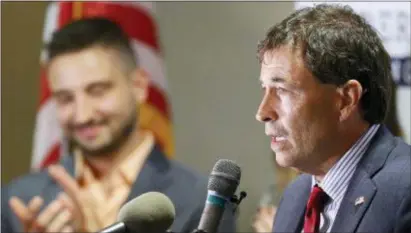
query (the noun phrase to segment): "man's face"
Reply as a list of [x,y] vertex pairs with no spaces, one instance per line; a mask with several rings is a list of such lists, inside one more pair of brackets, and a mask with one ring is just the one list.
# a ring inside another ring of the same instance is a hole
[[327,156],[327,148],[331,146],[337,132],[339,119],[339,113],[337,105],[338,98],[336,87],[332,85],[323,84],[306,69],[302,58],[296,50],[292,50],[290,46],[283,46],[272,51],[266,52],[261,67],[260,79],[263,91],[263,98],[256,115],[257,120],[265,123],[265,133],[271,137],[271,149],[276,153],[276,160],[279,165],[285,167],[294,167],[300,170],[305,170],[305,168],[314,166]]
[[94,154],[105,153],[117,149],[134,129],[137,121],[137,97],[135,88],[133,85],[133,72],[127,73],[121,65],[119,56],[112,50],[100,47],[94,47],[75,52],[61,55],[53,59],[49,65],[48,70],[48,74],[51,90],[57,107],[58,119],[67,137],[88,154]]

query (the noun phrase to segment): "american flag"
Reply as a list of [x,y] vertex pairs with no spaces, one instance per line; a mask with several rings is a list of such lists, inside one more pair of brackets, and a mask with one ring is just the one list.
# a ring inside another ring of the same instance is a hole
[[[140,106],[140,127],[151,130],[154,134],[158,142],[167,156],[171,158],[174,153],[174,144],[173,140],[170,110],[170,105],[167,96],[167,85],[161,50],[157,35],[157,29],[154,15],[155,13],[154,4],[150,2],[51,2],[47,9],[45,20],[43,35],[43,43],[45,44],[50,41],[53,32],[73,20],[86,17],[103,16],[118,23],[131,38],[133,48],[139,60],[139,64],[148,74],[151,80],[147,102]],[[36,119],[32,156],[31,169],[36,170],[41,169],[52,163],[57,162],[65,153],[65,144],[62,131],[57,120],[55,107],[54,103],[51,99],[51,93],[47,81],[46,73],[44,68],[47,56],[47,51],[42,49],[40,59],[41,66],[40,83],[40,102]]]

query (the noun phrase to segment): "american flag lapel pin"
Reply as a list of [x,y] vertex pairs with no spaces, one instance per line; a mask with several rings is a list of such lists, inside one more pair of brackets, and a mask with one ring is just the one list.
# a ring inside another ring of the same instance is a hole
[[366,201],[365,200],[364,196],[362,196],[358,197],[355,201],[355,206],[357,206],[362,204]]

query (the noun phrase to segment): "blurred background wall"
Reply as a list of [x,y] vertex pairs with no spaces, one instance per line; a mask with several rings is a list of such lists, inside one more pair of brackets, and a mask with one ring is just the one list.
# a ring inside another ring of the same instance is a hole
[[[235,159],[242,167],[243,174],[240,189],[248,191],[248,196],[242,205],[239,226],[239,231],[250,231],[251,216],[255,209],[261,193],[273,179],[271,155],[269,147],[269,140],[264,134],[264,127],[255,120],[255,113],[261,97],[258,79],[259,69],[256,57],[256,47],[258,40],[262,39],[266,30],[293,10],[293,2],[250,3],[244,2],[231,3],[225,2],[196,3],[184,2],[156,2],[157,21],[163,50],[172,109],[176,144],[176,159],[189,165],[207,175],[218,158]],[[2,123],[2,164],[1,168],[2,182],[8,182],[12,178],[29,171],[35,118],[39,97],[39,57],[46,6],[47,2],[1,2],[1,15],[2,29],[1,33]]]

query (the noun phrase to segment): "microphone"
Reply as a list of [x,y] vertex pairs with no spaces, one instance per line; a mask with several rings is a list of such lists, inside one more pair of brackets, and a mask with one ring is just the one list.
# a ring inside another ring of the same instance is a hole
[[119,211],[117,218],[118,218],[118,222],[103,229],[100,233],[165,233],[173,223],[175,215],[175,209],[173,204],[167,196],[158,192],[148,192],[137,197],[125,204]]
[[234,194],[239,184],[241,176],[241,169],[234,161],[222,159],[215,164],[211,173],[209,177],[208,186],[208,193],[204,209],[198,227],[194,232],[216,233],[218,227],[224,211],[226,203],[231,201]]

